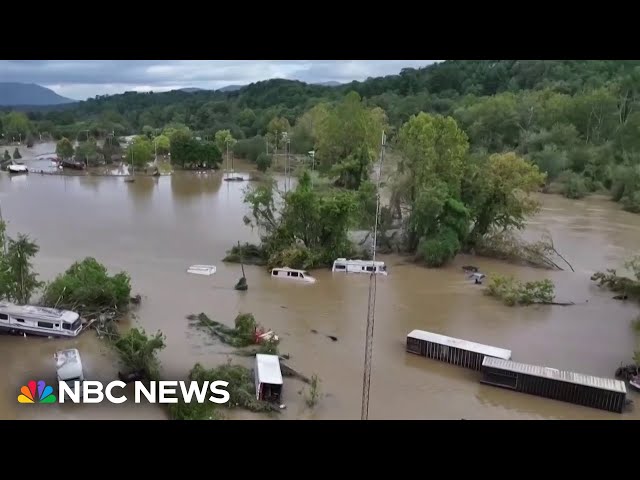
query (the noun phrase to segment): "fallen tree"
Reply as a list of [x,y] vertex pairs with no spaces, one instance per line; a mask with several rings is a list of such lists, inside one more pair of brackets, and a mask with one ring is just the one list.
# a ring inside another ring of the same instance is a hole
[[264,413],[280,411],[279,407],[273,404],[258,400],[256,396],[254,378],[251,370],[241,365],[233,364],[229,361],[228,363],[215,368],[207,369],[198,363],[190,370],[189,380],[194,381],[201,385],[205,382],[224,381],[228,382],[227,390],[231,399],[224,406],[212,403],[199,404],[196,402],[187,404],[180,400],[175,404],[170,404],[169,409],[171,418],[177,420],[193,420],[220,419],[224,418],[223,410],[227,409],[242,408],[254,412]]
[[46,286],[41,301],[42,306],[66,309],[78,312],[86,320],[99,320],[102,325],[116,319],[127,311],[131,302],[139,303],[139,297],[131,298],[131,291],[130,276],[125,272],[120,272],[113,275],[109,275],[107,268],[92,257],[88,257],[75,263]]
[[575,304],[571,302],[555,302],[554,283],[548,279],[537,281],[522,282],[512,277],[497,275],[493,275],[484,293],[502,301],[506,306],[525,306],[535,304],[554,305],[565,306]]
[[564,270],[558,263],[563,262],[573,271],[575,271],[572,266],[556,249],[550,234],[546,233],[536,242],[527,242],[518,237],[511,231],[501,231],[499,232],[493,232],[484,236],[479,239],[474,248],[474,253],[480,256],[493,258],[513,263],[519,263],[534,267],[555,270]]
[[596,272],[591,276],[591,280],[597,282],[599,286],[609,289],[611,291],[620,294],[614,298],[625,300],[630,297],[640,301],[640,256],[636,256],[625,263],[625,267],[632,273],[633,278],[619,275],[616,269],[608,269],[604,272]]

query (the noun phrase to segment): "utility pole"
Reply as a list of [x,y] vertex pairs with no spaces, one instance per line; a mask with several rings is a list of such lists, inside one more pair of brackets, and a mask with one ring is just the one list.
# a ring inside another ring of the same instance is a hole
[[[5,230],[3,233],[3,250],[5,255],[7,254],[7,250],[6,231],[6,223],[5,226]],[[1,203],[0,206],[0,223],[4,223],[3,216],[2,218],[2,214]]]
[[[361,420],[367,420],[369,409],[369,397],[373,346],[375,315],[376,287],[376,280],[377,274],[374,267],[370,279],[368,299],[368,307],[366,333],[362,399],[361,414]],[[384,157],[385,139],[385,135],[383,131],[382,138],[380,156],[377,178],[376,199],[376,212],[373,230],[373,240],[372,257],[374,263],[376,259],[378,221],[380,209],[380,184],[382,165]]]

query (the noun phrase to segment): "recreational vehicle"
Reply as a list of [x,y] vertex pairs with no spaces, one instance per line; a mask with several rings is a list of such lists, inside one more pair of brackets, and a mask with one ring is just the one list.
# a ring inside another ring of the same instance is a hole
[[332,272],[359,273],[374,273],[387,276],[388,272],[385,263],[381,261],[363,260],[354,260],[342,258],[338,258],[333,262]]
[[65,337],[75,337],[82,331],[82,321],[78,313],[70,311],[26,305],[22,306],[4,302],[0,302],[0,330],[12,332],[20,332],[28,334],[44,336]]
[[315,283],[316,279],[307,272],[303,270],[292,269],[287,267],[280,268],[276,268],[272,269],[271,274],[272,278],[280,278],[302,282],[311,283]]
[[280,361],[278,355],[256,354],[254,374],[255,379],[256,399],[264,401],[277,403],[281,403],[282,394],[283,380],[280,365]]

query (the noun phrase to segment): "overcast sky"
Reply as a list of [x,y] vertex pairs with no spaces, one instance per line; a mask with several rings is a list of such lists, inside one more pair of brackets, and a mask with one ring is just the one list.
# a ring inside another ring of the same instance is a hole
[[331,81],[345,82],[398,73],[404,67],[421,67],[436,61],[432,60],[232,60],[0,60],[0,81],[9,82],[35,83],[50,88],[60,95],[74,99],[81,100],[97,95],[121,93],[125,91],[164,91],[188,87],[215,89],[229,85],[244,84],[274,78],[296,79],[312,83]]

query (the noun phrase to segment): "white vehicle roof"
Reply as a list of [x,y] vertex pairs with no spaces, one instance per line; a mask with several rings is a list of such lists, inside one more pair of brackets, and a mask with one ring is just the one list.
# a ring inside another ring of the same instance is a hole
[[22,306],[4,302],[0,302],[0,311],[8,314],[12,316],[21,316],[37,317],[43,320],[58,321],[69,323],[75,322],[79,317],[78,313],[72,311],[27,305]]
[[281,385],[283,384],[283,380],[280,367],[280,361],[278,356],[274,355],[260,354],[256,354],[256,366],[259,382],[268,384]]
[[365,260],[360,260],[341,258],[339,258],[334,261],[334,264],[348,264],[364,266],[370,266],[374,265],[379,266],[384,266],[385,262],[381,261]]
[[79,351],[76,349],[66,349],[68,350],[57,351],[55,355],[57,370],[57,376],[62,380],[83,377],[83,369]]

